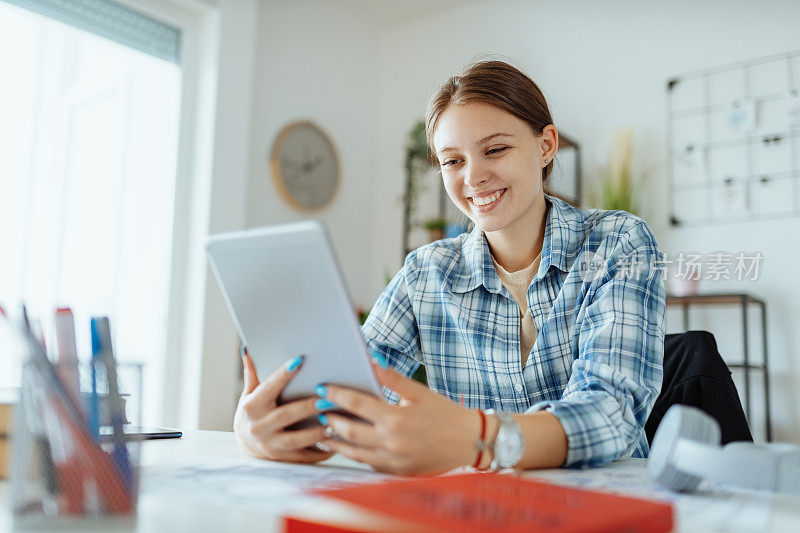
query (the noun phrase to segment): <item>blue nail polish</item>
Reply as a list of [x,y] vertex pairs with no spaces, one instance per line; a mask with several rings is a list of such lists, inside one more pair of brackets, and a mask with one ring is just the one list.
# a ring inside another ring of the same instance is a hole
[[240,347],[240,355],[242,359],[244,359],[246,354],[246,348],[244,344],[241,344]]
[[315,402],[315,408],[320,411],[330,410],[336,407],[334,403],[328,400],[324,399],[320,399]]
[[320,424],[324,426],[328,426],[328,422],[327,417],[325,414],[318,414],[317,417]]
[[373,350],[372,353],[372,357],[375,362],[380,366],[383,368],[387,368],[388,367],[388,363],[386,359],[382,354],[377,351]]
[[303,360],[303,356],[302,355],[294,358],[287,362],[286,367],[285,367],[288,372],[292,372],[295,370],[302,364]]
[[324,385],[320,384],[315,387],[315,393],[322,398],[324,398],[327,394],[327,389]]

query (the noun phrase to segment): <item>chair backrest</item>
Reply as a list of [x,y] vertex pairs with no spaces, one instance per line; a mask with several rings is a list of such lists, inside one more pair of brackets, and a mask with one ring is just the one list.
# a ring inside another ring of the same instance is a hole
[[689,405],[701,409],[719,422],[721,430],[721,440],[722,444],[734,441],[753,441],[752,436],[730,371],[720,355],[713,335],[706,331],[689,331],[684,333],[666,335],[664,345],[664,372],[662,388],[645,426],[648,443],[652,443],[653,438],[662,418],[671,405],[678,404]]

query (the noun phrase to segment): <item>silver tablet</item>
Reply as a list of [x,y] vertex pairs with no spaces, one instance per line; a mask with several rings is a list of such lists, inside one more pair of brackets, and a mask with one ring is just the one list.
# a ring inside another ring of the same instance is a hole
[[327,230],[319,221],[302,222],[209,236],[206,242],[206,250],[214,273],[240,336],[256,366],[260,379],[264,379],[286,361],[298,355],[305,355],[305,361],[299,372],[284,390],[281,401],[288,401],[313,395],[315,386],[321,383],[334,383],[355,388],[381,396],[381,388],[372,370],[366,344],[362,336],[354,307],[351,302],[330,243]]

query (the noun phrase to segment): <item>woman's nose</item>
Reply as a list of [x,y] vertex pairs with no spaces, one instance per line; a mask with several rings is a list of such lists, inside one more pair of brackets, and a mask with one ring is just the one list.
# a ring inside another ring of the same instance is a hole
[[488,169],[483,165],[478,162],[473,161],[468,163],[465,167],[464,182],[466,186],[475,189],[482,183],[488,180],[489,174]]

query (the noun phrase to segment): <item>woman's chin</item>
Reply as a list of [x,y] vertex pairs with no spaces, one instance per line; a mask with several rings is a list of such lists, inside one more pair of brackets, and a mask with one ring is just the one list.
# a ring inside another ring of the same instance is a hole
[[482,217],[476,217],[473,221],[477,227],[484,232],[492,232],[497,231],[503,229],[506,224],[492,217],[480,218]]
[[500,219],[502,218],[497,216],[493,213],[483,214],[472,212],[463,212],[472,222],[474,226],[485,232],[491,232],[500,230],[507,225],[507,221]]

